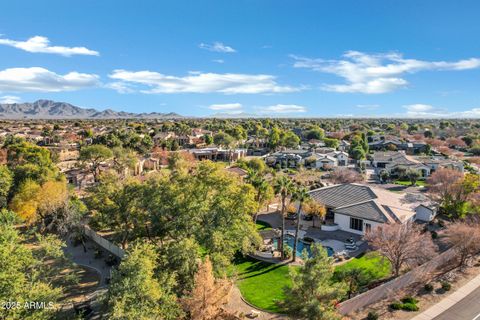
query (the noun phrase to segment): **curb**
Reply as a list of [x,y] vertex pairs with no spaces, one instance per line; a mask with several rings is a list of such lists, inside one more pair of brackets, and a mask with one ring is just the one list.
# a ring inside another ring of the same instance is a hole
[[451,294],[444,298],[440,301],[423,312],[412,318],[411,320],[430,320],[441,314],[460,301],[467,296],[476,289],[480,287],[480,275],[478,275]]

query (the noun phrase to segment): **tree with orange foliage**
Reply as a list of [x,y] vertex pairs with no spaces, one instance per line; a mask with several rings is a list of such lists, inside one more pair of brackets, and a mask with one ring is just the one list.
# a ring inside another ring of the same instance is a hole
[[326,215],[327,211],[324,205],[320,203],[315,200],[309,199],[304,205],[303,211],[308,215],[313,216],[312,222],[312,226],[314,229],[315,225],[315,217],[318,217],[322,223]]
[[185,310],[191,320],[210,320],[223,319],[221,315],[227,312],[221,307],[228,302],[229,297],[232,285],[230,281],[224,279],[220,280],[214,278],[212,264],[208,256],[200,265],[194,280],[194,287],[186,299],[185,297],[182,302]]
[[14,211],[24,220],[28,223],[31,223],[35,221],[39,218],[44,219],[49,214],[58,209],[68,201],[68,192],[66,183],[64,180],[58,181],[48,181],[41,185],[32,180],[27,180],[21,184],[18,191],[13,198],[10,204],[10,208]]

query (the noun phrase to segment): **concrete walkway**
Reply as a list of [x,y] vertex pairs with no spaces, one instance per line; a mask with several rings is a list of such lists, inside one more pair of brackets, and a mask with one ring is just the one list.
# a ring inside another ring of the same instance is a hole
[[429,320],[433,319],[443,313],[456,304],[475,290],[475,289],[480,288],[480,275],[478,275],[462,287],[443,299],[439,302],[420,314],[410,320]]
[[70,257],[73,262],[79,265],[94,269],[98,272],[101,277],[100,287],[105,287],[107,284],[107,279],[110,277],[111,267],[105,263],[105,258],[109,255],[105,251],[102,258],[95,258],[95,250],[98,248],[92,241],[88,240],[85,242],[87,250],[86,253],[82,245],[74,246],[71,240],[67,240],[66,243],[67,245],[64,249],[65,254]]
[[242,313],[245,315],[251,314],[254,310],[259,316],[255,319],[262,320],[288,320],[289,318],[283,315],[275,314],[260,310],[250,305],[243,300],[240,291],[237,286],[234,285],[231,294],[230,299],[227,305],[226,304],[226,309],[237,314]]

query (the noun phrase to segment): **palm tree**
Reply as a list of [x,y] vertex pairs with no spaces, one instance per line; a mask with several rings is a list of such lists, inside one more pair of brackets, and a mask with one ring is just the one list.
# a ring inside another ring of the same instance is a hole
[[[263,203],[271,199],[272,195],[271,187],[267,180],[255,170],[249,169],[247,175],[246,180],[255,188],[256,192],[255,200],[257,201],[259,210]],[[258,209],[254,216],[254,221],[256,224],[258,214]]]
[[310,195],[305,187],[299,187],[294,190],[292,197],[292,200],[297,201],[299,202],[296,220],[295,241],[294,239],[293,256],[292,261],[296,260],[297,247],[298,241],[298,237],[300,220],[300,216],[302,208],[302,206],[306,200],[307,201],[310,197]]
[[276,194],[281,197],[281,212],[282,226],[280,242],[279,248],[281,252],[281,259],[283,260],[285,257],[285,253],[283,249],[285,229],[285,216],[286,200],[292,193],[293,187],[293,183],[291,179],[286,176],[280,176],[276,181],[274,188]]

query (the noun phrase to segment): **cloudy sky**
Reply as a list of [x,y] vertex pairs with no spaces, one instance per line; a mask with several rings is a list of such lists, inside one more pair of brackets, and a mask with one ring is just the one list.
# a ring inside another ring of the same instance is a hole
[[48,99],[68,102],[79,106],[139,112],[176,112],[184,115],[241,114],[268,116],[325,116],[480,117],[480,40],[479,1],[446,1],[432,0],[306,1],[243,0],[233,1],[125,1],[27,1],[18,0],[0,2],[0,102],[10,103]]

